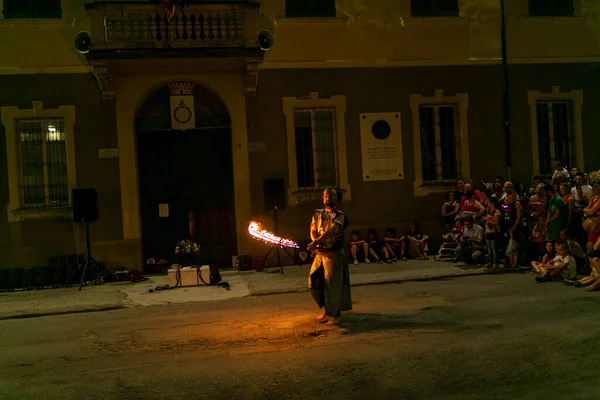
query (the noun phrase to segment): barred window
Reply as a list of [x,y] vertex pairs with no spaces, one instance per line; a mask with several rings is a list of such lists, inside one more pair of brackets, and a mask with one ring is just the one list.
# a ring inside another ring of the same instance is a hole
[[568,101],[549,102],[539,101],[536,104],[537,131],[538,141],[539,171],[543,174],[551,174],[553,169],[552,165],[554,161],[562,161],[565,165],[570,166],[577,165],[577,160],[575,160],[575,139],[572,128],[572,102]]
[[452,181],[457,178],[460,167],[460,160],[459,156],[460,142],[459,136],[457,136],[458,108],[454,105],[425,105],[419,107],[419,115],[421,142],[421,158],[422,178],[424,184],[433,183],[438,183],[446,181]]
[[17,121],[17,131],[20,151],[19,155],[21,174],[21,204],[24,208],[47,207],[62,207],[69,206],[67,162],[64,119],[22,119]]
[[335,109],[329,108],[315,108],[313,109],[294,109],[294,116],[295,138],[298,188],[320,188],[337,185],[337,149],[336,142]]
[[45,18],[56,19],[61,18],[62,13],[61,4],[61,0],[3,0],[3,12],[5,20],[14,18],[18,19],[41,18]]

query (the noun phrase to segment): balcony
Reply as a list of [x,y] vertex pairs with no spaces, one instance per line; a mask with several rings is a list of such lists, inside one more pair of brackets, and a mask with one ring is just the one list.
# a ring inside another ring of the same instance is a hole
[[87,56],[88,60],[178,57],[220,57],[229,56],[252,57],[260,56],[262,52],[257,41],[257,26],[256,21],[259,10],[259,4],[234,2],[228,3],[192,4],[186,9],[176,8],[176,13],[172,20],[168,21],[165,10],[159,3],[126,1],[113,2],[99,1],[84,5],[91,20],[91,32],[92,39]]

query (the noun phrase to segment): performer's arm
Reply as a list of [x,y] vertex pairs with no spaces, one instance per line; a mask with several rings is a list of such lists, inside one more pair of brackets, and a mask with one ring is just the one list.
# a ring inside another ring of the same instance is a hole
[[311,224],[310,229],[310,233],[311,239],[313,242],[317,240],[318,238],[318,231],[315,215],[313,215]]

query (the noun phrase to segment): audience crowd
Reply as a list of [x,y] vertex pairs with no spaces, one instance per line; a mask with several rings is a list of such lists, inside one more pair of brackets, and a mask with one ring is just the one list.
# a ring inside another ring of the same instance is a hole
[[[456,189],[445,194],[441,208],[441,214],[447,233],[443,235],[443,249],[451,249],[451,260],[482,264],[487,268],[517,268],[530,265],[537,274],[536,280],[541,283],[556,280],[577,286],[585,285],[588,291],[600,289],[600,171],[585,173],[573,167],[570,171],[562,163],[557,162],[551,177],[534,176],[531,185],[520,183],[516,185],[498,176],[493,182],[481,182],[476,186],[467,178],[456,179]],[[430,237],[420,231],[417,223],[412,223],[406,233],[399,236],[394,228],[387,228],[381,240],[374,229],[369,229],[364,240],[359,231],[353,231],[349,246],[353,262],[392,262],[409,258],[429,259],[428,241]],[[575,280],[578,274],[590,274],[583,279]]]

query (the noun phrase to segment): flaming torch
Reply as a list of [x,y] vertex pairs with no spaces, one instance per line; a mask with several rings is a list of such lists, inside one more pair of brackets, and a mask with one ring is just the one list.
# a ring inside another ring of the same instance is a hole
[[266,243],[274,244],[280,247],[299,248],[300,246],[295,242],[289,239],[282,238],[266,230],[261,227],[260,223],[251,220],[248,227],[248,231],[251,236]]

